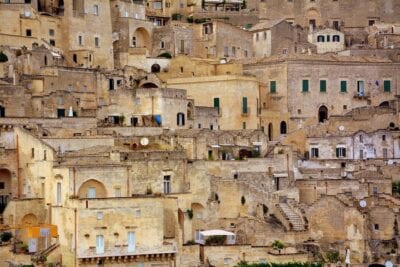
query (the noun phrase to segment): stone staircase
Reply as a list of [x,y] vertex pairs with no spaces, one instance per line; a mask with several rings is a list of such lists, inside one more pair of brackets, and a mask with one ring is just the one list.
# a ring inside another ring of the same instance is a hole
[[305,224],[301,216],[294,211],[287,203],[278,203],[280,204],[276,204],[278,209],[283,215],[289,223],[290,227],[291,225],[291,230],[296,231],[302,231],[306,230]]

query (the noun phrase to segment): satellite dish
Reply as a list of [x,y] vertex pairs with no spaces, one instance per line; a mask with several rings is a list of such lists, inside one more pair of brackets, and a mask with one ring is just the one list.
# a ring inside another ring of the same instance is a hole
[[344,131],[345,129],[346,128],[342,125],[338,127],[340,128],[339,129],[340,131]]
[[150,143],[149,142],[148,138],[144,137],[142,138],[141,138],[140,143],[142,146],[146,146]]
[[365,208],[367,206],[367,202],[365,200],[361,200],[359,203],[360,207]]

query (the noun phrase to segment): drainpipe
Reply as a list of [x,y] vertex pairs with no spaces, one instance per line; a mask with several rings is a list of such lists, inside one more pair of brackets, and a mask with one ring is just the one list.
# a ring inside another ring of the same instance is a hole
[[20,169],[19,152],[19,137],[17,133],[16,138],[16,148],[17,164],[17,198],[19,199],[21,194],[20,189]]
[[74,259],[74,266],[77,266],[77,210],[75,207],[74,212],[74,248],[75,252]]
[[76,196],[76,170],[74,166],[73,168],[73,194],[75,198]]

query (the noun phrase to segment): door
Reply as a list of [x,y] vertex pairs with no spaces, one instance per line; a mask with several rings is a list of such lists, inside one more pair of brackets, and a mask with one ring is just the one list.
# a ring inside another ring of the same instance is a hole
[[135,241],[136,243],[135,237],[135,233],[133,232],[128,232],[128,252],[134,252],[135,250]]
[[97,235],[96,238],[96,254],[100,254],[104,253],[104,236],[102,235]]

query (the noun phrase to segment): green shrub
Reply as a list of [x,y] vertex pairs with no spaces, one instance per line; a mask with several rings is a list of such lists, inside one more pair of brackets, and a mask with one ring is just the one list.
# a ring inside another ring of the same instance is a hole
[[11,240],[12,236],[13,236],[11,232],[3,232],[0,236],[1,241],[3,242],[7,242]]
[[190,220],[193,218],[193,210],[191,209],[187,209],[187,213]]
[[279,250],[280,253],[280,250],[284,248],[285,246],[283,242],[278,240],[276,240],[272,243],[272,247],[276,250]]
[[158,57],[171,59],[172,57],[170,53],[171,52],[164,52],[159,55],[158,56]]
[[326,253],[326,257],[329,263],[335,263],[339,261],[340,261],[340,255],[338,251],[330,251]]
[[0,62],[7,62],[8,60],[8,59],[7,55],[2,52],[4,51],[0,51]]

